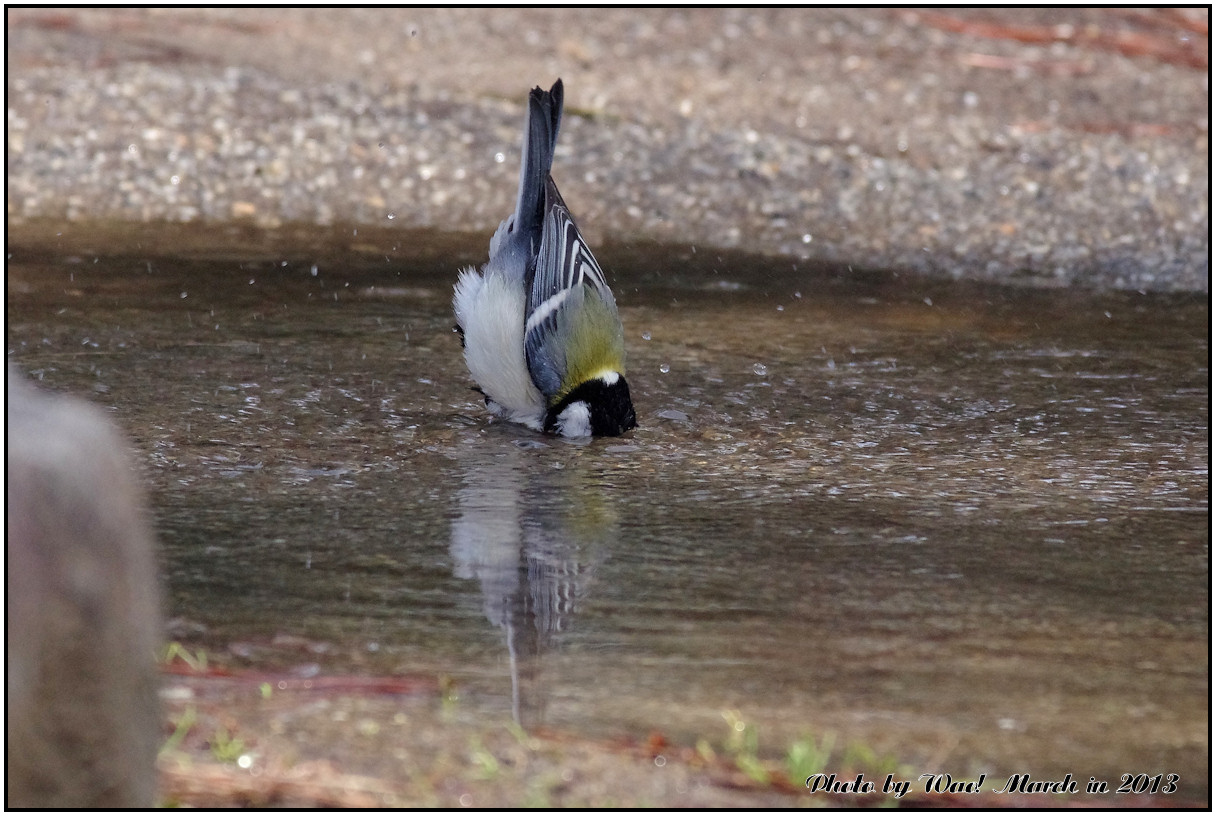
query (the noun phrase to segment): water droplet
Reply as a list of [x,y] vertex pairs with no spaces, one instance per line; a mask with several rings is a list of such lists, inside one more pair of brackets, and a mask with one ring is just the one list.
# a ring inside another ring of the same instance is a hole
[[396,216],[396,212],[389,212],[386,216],[388,220],[395,220]]
[[170,179],[170,183],[175,186],[179,185],[181,180],[179,175],[173,175]]
[[315,263],[311,267],[311,275],[315,277],[318,275],[318,267]]
[[757,363],[753,365],[752,369],[755,374],[759,376],[767,376],[768,370],[766,366],[760,363]]
[[928,306],[932,306],[933,304],[932,299],[929,297],[925,297],[923,302]]
[[665,374],[670,372],[670,365],[666,363],[662,363],[659,367],[661,373]]
[[255,283],[255,279],[250,277],[249,284],[252,285]]
[[501,152],[497,152],[494,157],[495,163],[501,163],[505,162],[505,155]]
[[651,333],[647,331],[642,333],[642,339],[648,341],[652,340],[651,339]]
[[180,297],[183,299],[187,298],[188,294],[188,293],[184,291],[180,293]]
[[803,234],[801,239],[804,244],[808,244],[812,242],[813,238],[810,233],[805,233],[807,234]]

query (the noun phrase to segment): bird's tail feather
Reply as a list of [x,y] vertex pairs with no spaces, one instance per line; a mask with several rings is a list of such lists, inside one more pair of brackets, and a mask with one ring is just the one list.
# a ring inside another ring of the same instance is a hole
[[561,120],[563,104],[563,84],[559,78],[548,92],[537,86],[530,92],[528,121],[522,153],[519,195],[515,212],[515,229],[525,234],[539,229],[543,219],[545,184],[550,174]]

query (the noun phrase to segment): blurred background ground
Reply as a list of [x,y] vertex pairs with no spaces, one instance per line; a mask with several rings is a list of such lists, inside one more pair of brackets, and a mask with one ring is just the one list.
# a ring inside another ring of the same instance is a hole
[[564,78],[568,110],[554,175],[591,242],[660,240],[947,276],[1027,284],[1207,291],[1210,220],[1208,9],[759,10],[696,9],[11,9],[7,11],[8,217],[10,230],[30,219],[249,221],[267,227],[289,222],[427,227],[490,232],[513,206],[526,90]]
[[[9,230],[49,241],[48,220],[81,226],[171,221],[278,228],[273,237],[287,241],[304,224],[480,231],[477,253],[514,202],[526,90],[564,78],[568,108],[554,176],[592,243],[656,241],[1025,285],[1207,292],[1210,284],[1208,9],[757,10],[367,9],[23,9],[7,9],[7,210]],[[169,744],[162,755],[162,781],[169,801],[194,804],[289,803],[363,806],[405,804],[594,804],[666,805],[739,806],[799,804],[788,784],[746,778],[718,744],[720,763],[693,746],[666,746],[659,735],[644,743],[609,747],[557,733],[525,740],[506,728],[452,715],[432,696],[410,706],[356,693],[317,700],[221,690],[201,680],[168,683]],[[342,726],[322,746],[303,739],[333,722],[354,722],[360,743]],[[274,778],[255,778],[238,763],[248,753],[266,759]],[[417,777],[394,777],[405,756]],[[216,229],[217,246],[231,245],[232,232]],[[493,755],[510,759],[492,777]]]

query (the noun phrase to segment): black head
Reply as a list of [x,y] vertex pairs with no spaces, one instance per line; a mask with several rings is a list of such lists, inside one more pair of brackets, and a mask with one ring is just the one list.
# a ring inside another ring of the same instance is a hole
[[590,436],[618,436],[637,426],[636,416],[627,383],[623,376],[613,372],[606,376],[599,377],[583,382],[547,411],[545,426],[545,431],[571,437]]

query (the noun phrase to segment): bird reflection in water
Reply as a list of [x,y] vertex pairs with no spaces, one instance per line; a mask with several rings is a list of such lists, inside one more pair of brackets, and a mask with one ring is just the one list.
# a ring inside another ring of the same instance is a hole
[[490,451],[482,449],[464,461],[463,485],[457,493],[459,515],[453,523],[450,548],[456,577],[480,581],[484,613],[490,622],[504,631],[512,686],[512,716],[525,729],[543,722],[545,697],[541,669],[547,652],[559,647],[562,634],[568,632],[586,600],[595,569],[617,531],[615,511],[586,464],[594,458],[594,449],[522,440]]

